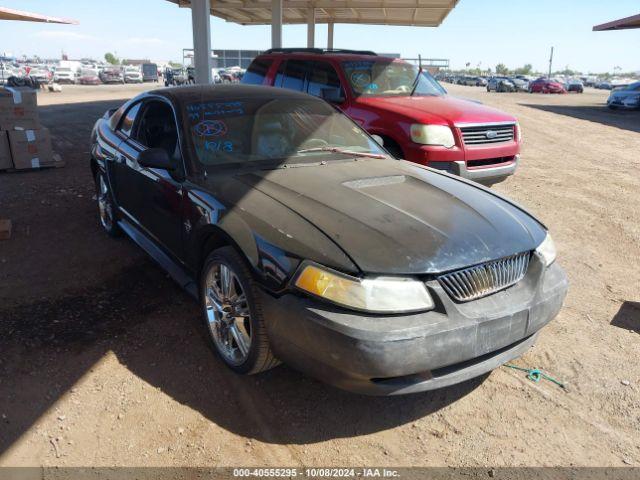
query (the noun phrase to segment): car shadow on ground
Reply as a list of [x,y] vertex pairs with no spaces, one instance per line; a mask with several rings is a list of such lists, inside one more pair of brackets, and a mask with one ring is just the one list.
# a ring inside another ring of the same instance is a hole
[[640,302],[624,301],[619,310],[613,318],[611,322],[611,325],[627,330],[635,331],[636,333],[640,333]]
[[197,303],[168,278],[151,260],[143,259],[102,285],[49,301],[44,301],[0,311],[0,347],[6,354],[0,365],[0,411],[6,414],[0,440],[0,453],[4,452],[108,352],[113,352],[121,363],[133,373],[175,400],[198,411],[212,422],[236,434],[268,443],[289,444],[304,444],[377,432],[410,422],[431,414],[467,395],[480,385],[488,375],[446,389],[399,397],[367,397],[341,391],[305,376],[283,365],[260,375],[245,377],[231,373],[215,356],[209,347],[205,329],[201,324]]
[[640,132],[640,111],[632,110],[612,110],[605,106],[587,106],[546,105],[521,103],[521,106],[528,107],[561,115],[568,116],[579,119],[593,122],[635,132]]

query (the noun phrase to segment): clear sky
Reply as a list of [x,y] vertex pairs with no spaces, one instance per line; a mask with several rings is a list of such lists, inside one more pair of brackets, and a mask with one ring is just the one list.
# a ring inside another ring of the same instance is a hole
[[[586,72],[612,71],[616,65],[624,71],[640,71],[640,30],[609,32],[591,32],[593,25],[640,13],[640,2],[636,0],[461,0],[440,28],[336,25],[334,46],[342,48],[352,48],[401,53],[404,57],[424,57],[449,58],[453,68],[463,68],[468,61],[472,66],[493,67],[502,62],[512,69],[530,62],[537,70],[546,71],[550,47],[555,46],[554,70],[568,67]],[[77,26],[14,22],[0,22],[0,52],[58,58],[62,49],[72,58],[90,57],[102,58],[106,51],[116,51],[121,58],[149,58],[153,60],[181,60],[183,48],[192,47],[190,11],[163,0],[0,0],[0,6],[77,19],[81,22]],[[270,45],[270,28],[265,26],[241,26],[212,17],[212,48],[267,49]],[[283,46],[306,46],[306,26],[284,26]],[[326,25],[316,27],[316,46],[326,46]]]

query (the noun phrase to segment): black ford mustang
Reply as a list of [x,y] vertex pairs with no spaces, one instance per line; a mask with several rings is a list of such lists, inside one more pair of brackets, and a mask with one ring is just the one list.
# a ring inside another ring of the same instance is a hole
[[140,95],[97,121],[93,132],[91,167],[96,180],[101,225],[111,236],[125,232],[201,302],[204,320],[217,355],[234,371],[250,375],[270,368],[281,361],[342,388],[369,394],[399,394],[434,389],[480,375],[527,351],[541,328],[559,313],[567,288],[567,279],[555,260],[555,246],[543,225],[516,205],[482,187],[438,171],[392,158],[371,136],[324,101],[292,91],[250,86],[197,86],[158,90]]

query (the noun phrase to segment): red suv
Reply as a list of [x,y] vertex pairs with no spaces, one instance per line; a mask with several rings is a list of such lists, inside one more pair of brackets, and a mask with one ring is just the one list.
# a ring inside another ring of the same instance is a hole
[[258,56],[249,67],[242,80],[244,84],[265,85],[302,91],[322,98],[335,105],[371,134],[379,136],[389,152],[397,157],[450,172],[466,178],[489,184],[499,182],[515,172],[519,158],[521,131],[515,118],[498,110],[478,103],[449,96],[446,91],[430,74],[403,60],[379,56],[372,52],[343,50],[301,49],[271,49]]

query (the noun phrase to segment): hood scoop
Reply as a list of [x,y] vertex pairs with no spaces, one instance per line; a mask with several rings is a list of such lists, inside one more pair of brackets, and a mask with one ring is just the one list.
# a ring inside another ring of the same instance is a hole
[[406,181],[406,177],[403,175],[396,175],[392,176],[376,177],[360,179],[351,181],[343,182],[342,185],[349,188],[357,190],[372,187],[376,187],[392,185],[404,183]]

